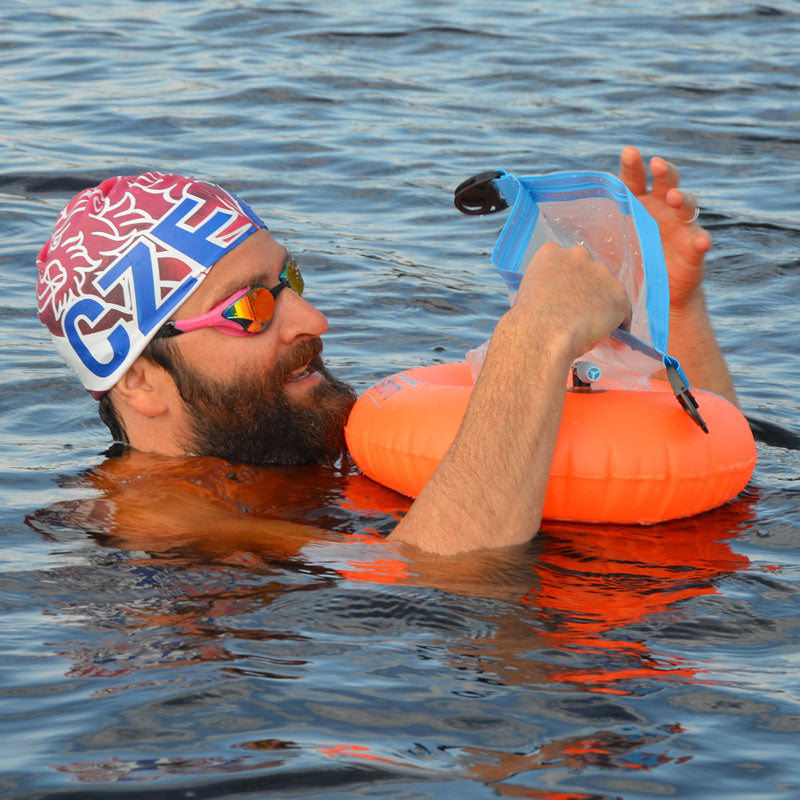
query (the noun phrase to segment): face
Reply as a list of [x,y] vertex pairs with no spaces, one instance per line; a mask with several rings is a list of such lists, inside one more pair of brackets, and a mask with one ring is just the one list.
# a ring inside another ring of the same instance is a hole
[[[328,326],[323,315],[288,288],[278,295],[274,317],[262,332],[246,336],[228,336],[212,329],[201,329],[174,338],[174,347],[179,351],[173,376],[184,405],[183,441],[185,452],[259,464],[290,465],[333,462],[344,450],[343,428],[356,396],[352,388],[332,376],[322,362],[320,336]],[[176,316],[179,320],[204,313],[237,290],[258,284],[268,287],[276,285],[287,255],[266,230],[253,235],[215,265],[205,280]]]

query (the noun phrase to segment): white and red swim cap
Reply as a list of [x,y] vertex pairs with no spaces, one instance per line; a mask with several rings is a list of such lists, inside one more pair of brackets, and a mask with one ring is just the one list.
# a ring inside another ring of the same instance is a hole
[[98,396],[114,386],[162,325],[199,285],[217,260],[265,224],[244,202],[214,184],[177,175],[151,172],[142,175],[114,177],[78,194],[59,213],[53,235],[39,252],[37,291],[39,316],[50,332],[61,355],[76,372],[86,389]]

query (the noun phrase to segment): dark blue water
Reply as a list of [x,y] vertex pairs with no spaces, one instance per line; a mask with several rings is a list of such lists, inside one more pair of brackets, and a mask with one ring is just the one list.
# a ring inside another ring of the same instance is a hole
[[[0,575],[0,794],[3,798],[510,797],[556,798],[657,797],[796,798],[800,792],[797,752],[800,732],[800,460],[789,432],[800,430],[800,4],[793,2],[473,2],[177,2],[12,2],[0,28],[0,281],[2,571]],[[478,559],[408,561],[381,540],[406,501],[341,469],[262,471],[213,463],[182,465],[195,494],[176,498],[174,468],[157,464],[144,484],[119,485],[104,458],[108,437],[86,395],[56,355],[34,313],[35,257],[61,206],[74,192],[109,175],[161,168],[213,179],[242,194],[301,259],[310,297],[330,318],[325,352],[331,365],[360,388],[402,367],[454,360],[488,337],[507,300],[487,258],[502,220],[462,218],[452,207],[452,188],[474,172],[499,167],[521,174],[576,168],[612,170],[625,143],[678,162],[716,243],[708,260],[708,300],[746,412],[759,421],[759,463],[749,488],[735,503],[692,520],[647,529],[550,525],[527,547]]]

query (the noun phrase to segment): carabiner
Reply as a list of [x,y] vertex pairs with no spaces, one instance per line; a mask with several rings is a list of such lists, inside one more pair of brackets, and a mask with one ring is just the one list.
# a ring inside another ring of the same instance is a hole
[[666,364],[666,373],[674,393],[677,399],[684,410],[699,427],[707,434],[709,431],[707,425],[698,411],[698,404],[695,398],[678,373],[674,366]]

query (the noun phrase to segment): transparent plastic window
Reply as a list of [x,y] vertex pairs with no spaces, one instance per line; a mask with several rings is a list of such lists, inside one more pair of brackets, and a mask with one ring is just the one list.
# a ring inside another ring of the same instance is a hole
[[[520,179],[519,192],[529,191],[534,200],[535,225],[527,241],[513,241],[519,232],[530,229],[530,219],[509,218],[499,238],[492,258],[510,285],[509,275],[519,281],[515,273],[523,273],[540,247],[550,241],[566,247],[585,246],[595,260],[602,261],[626,288],[632,307],[631,317],[623,327],[642,342],[661,351],[667,341],[653,343],[648,315],[648,289],[643,261],[643,249],[635,218],[630,212],[630,202],[638,203],[632,196],[620,196],[618,186],[605,190],[600,182],[619,181],[614,176],[592,173],[561,173]],[[597,388],[647,389],[649,376],[663,366],[662,361],[611,338],[607,338],[577,360],[595,364],[603,375],[592,384]],[[488,346],[487,342],[466,354],[474,379],[479,374]],[[662,307],[658,313],[668,316],[669,300],[665,278],[657,287],[664,297],[651,297]],[[660,239],[656,243],[648,240],[648,250],[652,255],[654,243],[663,266]],[[510,241],[516,253],[525,252],[520,256],[507,256]],[[510,302],[514,302],[517,292],[509,287]],[[535,184],[538,178],[545,184],[541,189]],[[652,237],[652,229],[644,234]],[[628,190],[620,183],[623,193]],[[646,213],[640,206],[639,214]]]

